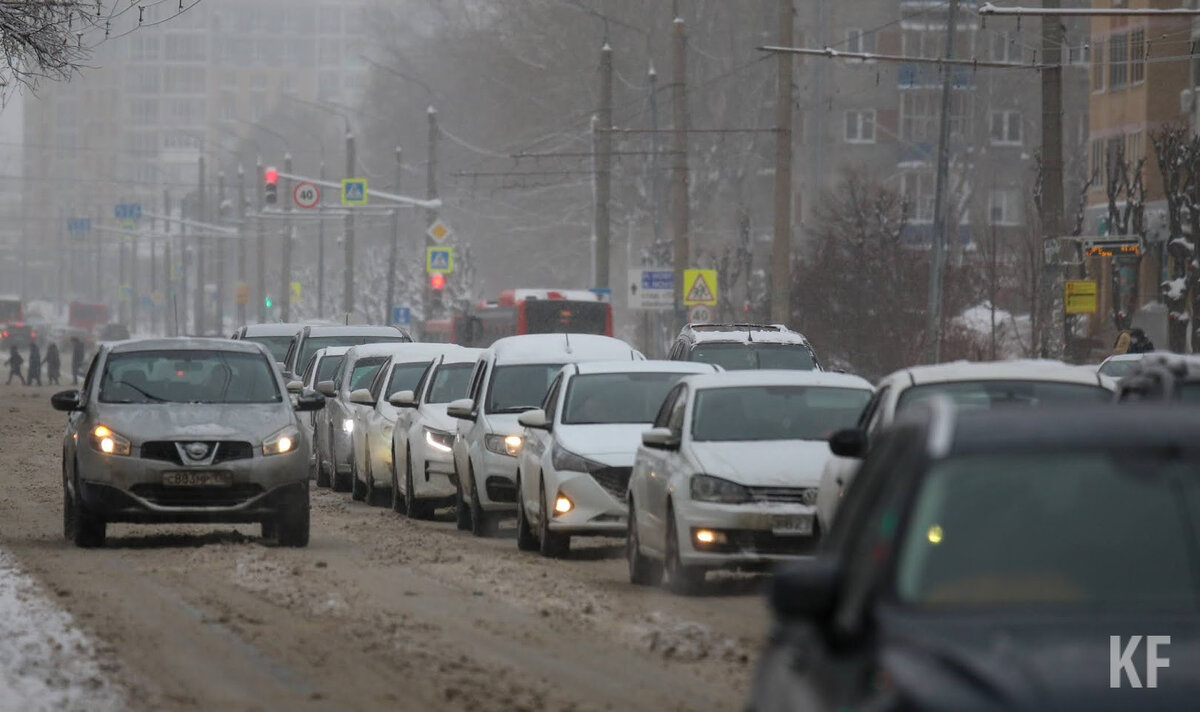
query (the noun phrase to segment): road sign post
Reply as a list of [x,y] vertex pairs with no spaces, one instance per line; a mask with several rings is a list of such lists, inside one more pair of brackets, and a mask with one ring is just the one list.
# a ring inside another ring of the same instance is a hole
[[426,271],[431,274],[437,273],[444,274],[451,274],[454,270],[454,251],[452,246],[432,246],[427,248]]

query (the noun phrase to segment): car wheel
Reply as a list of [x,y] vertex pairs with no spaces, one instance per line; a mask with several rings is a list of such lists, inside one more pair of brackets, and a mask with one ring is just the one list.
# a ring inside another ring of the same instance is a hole
[[351,460],[351,472],[350,474],[352,499],[356,501],[364,501],[367,496],[367,488],[366,483],[360,480],[357,465],[356,457],[352,455]]
[[261,523],[261,538],[265,540],[272,540],[276,539],[278,533],[277,531],[276,520],[266,520]]
[[321,456],[319,448],[317,451],[317,467],[316,486],[327,488],[331,486],[330,468],[325,460]]
[[692,566],[685,566],[680,559],[680,549],[678,539],[677,528],[673,510],[669,506],[668,510],[666,540],[666,567],[669,587],[674,592],[681,595],[694,595],[702,591],[705,581],[705,572],[703,568]]
[[534,535],[528,521],[523,502],[524,498],[522,494],[522,483],[518,478],[517,487],[517,545],[519,550],[524,551],[537,551],[539,548],[538,540]]
[[539,551],[543,557],[552,558],[563,558],[569,553],[570,545],[570,536],[553,532],[549,528],[551,517],[543,481],[540,488],[541,513],[539,531]]
[[462,487],[462,477],[456,477],[457,484],[455,497],[456,527],[458,530],[465,531],[471,529],[471,522],[470,509],[464,497]]
[[103,517],[88,511],[82,502],[77,491],[72,500],[71,506],[73,527],[72,528],[73,541],[79,548],[98,548],[104,545],[106,538],[106,523]]
[[415,495],[412,467],[411,452],[406,452],[406,466],[405,493],[404,498],[407,517],[414,519],[429,519],[432,514],[432,510],[428,502],[421,501]]
[[73,541],[74,537],[74,508],[72,499],[69,489],[65,464],[64,462],[63,471],[63,535],[66,540]]
[[288,498],[284,503],[273,525],[279,546],[300,548],[308,546],[310,535],[310,506],[308,486],[305,481],[301,491]]
[[391,469],[391,490],[390,497],[392,510],[397,513],[406,513],[406,504],[404,501],[401,489],[398,485],[398,477],[396,469],[396,459],[393,448],[393,457]]
[[661,563],[647,557],[641,553],[636,521],[635,504],[630,498],[628,516],[628,528],[626,546],[630,582],[635,585],[646,586],[658,585],[661,581],[663,576],[663,569]]
[[392,492],[376,487],[373,471],[373,467],[369,466],[366,485],[366,501],[370,506],[379,507],[385,507],[389,504]]
[[470,521],[472,534],[478,537],[489,537],[494,536],[497,530],[497,520],[482,508],[478,495],[478,484],[476,480],[472,465],[469,469],[472,480],[470,508]]
[[336,452],[333,443],[331,426],[330,444],[331,489],[335,492],[346,492],[352,489],[351,480],[352,473],[348,474],[338,472]]

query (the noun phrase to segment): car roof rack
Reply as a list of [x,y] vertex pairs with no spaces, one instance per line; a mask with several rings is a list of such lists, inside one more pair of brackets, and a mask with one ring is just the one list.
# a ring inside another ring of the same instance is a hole
[[789,330],[785,325],[779,324],[735,323],[720,323],[718,324],[689,324],[688,327],[695,331],[748,331],[752,330],[784,332]]

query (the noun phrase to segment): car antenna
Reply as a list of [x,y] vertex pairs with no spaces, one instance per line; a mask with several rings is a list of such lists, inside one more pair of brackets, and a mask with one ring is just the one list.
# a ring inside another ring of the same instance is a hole
[[747,338],[748,342],[753,343],[753,331],[751,327],[747,326]]
[[564,334],[566,345],[566,350],[568,354],[572,352],[569,336],[569,332],[564,332]]

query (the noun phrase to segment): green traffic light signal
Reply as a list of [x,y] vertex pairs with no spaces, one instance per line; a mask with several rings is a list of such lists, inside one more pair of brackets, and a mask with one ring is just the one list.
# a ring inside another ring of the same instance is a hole
[[271,308],[273,303],[271,297],[268,296],[264,298],[264,303],[266,308]]

